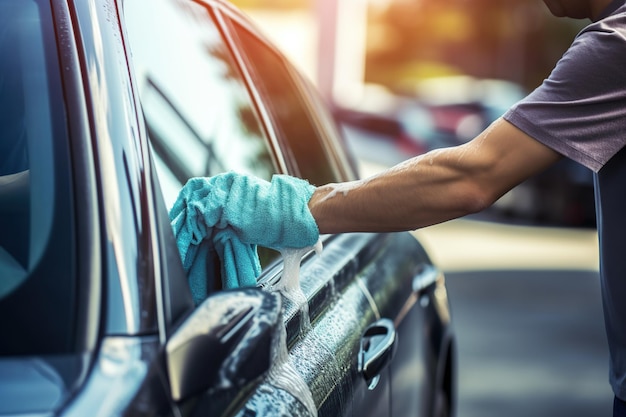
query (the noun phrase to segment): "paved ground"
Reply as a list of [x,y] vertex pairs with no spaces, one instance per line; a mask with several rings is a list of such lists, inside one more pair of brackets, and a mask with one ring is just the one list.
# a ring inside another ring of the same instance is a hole
[[608,358],[600,298],[597,265],[597,239],[595,231],[523,227],[463,220],[458,220],[420,231],[416,233],[445,273],[458,340],[459,378],[459,391],[458,417],[535,416],[599,417],[611,415],[612,396],[607,381]]
[[459,346],[459,417],[518,416],[589,416],[593,417],[610,416],[612,398],[607,381],[607,354],[597,274],[592,272],[572,271],[499,271],[495,270],[447,274],[448,291],[452,306]]

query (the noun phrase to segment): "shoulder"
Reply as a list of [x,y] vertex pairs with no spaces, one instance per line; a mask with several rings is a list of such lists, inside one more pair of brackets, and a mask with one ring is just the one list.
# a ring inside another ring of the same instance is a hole
[[589,25],[579,33],[568,50],[559,61],[547,79],[535,90],[511,109],[504,117],[512,123],[546,145],[596,171],[600,169],[626,142],[626,70],[626,6],[620,6],[615,12]]
[[579,78],[587,79],[591,78],[606,79],[608,75],[626,80],[626,72],[624,68],[626,64],[626,13],[621,13],[591,24],[584,28],[576,37],[570,47],[559,61],[551,77],[575,77],[577,82]]
[[581,30],[575,39],[570,50],[583,50],[593,55],[600,53],[607,53],[612,54],[618,51],[623,51],[626,46],[626,2],[614,12],[591,23]]

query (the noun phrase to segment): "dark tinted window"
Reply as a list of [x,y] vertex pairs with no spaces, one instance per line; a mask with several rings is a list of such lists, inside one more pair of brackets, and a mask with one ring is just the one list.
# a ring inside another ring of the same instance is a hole
[[251,173],[268,180],[275,171],[271,154],[246,87],[220,34],[206,8],[191,2],[171,0],[135,0],[125,2],[125,11],[143,110],[153,148],[155,152],[159,177],[169,209],[186,179],[198,176],[210,176],[229,170]]
[[314,117],[314,113],[303,95],[305,91],[299,82],[295,81],[294,74],[282,57],[277,54],[240,25],[233,21],[232,24],[251,68],[254,82],[270,112],[275,124],[280,141],[284,144],[284,152],[292,154],[286,156],[296,163],[294,174],[317,185],[338,181],[339,177],[332,165],[323,145],[323,136]]
[[54,31],[49,1],[0,0],[0,335],[0,354],[38,354],[67,352],[72,350],[75,300],[75,286],[72,268],[72,208],[70,196],[68,141]]

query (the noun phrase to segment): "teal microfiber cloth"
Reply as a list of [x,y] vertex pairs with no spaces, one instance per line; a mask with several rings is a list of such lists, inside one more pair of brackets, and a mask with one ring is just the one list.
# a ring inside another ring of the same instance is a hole
[[288,248],[301,248],[314,245],[319,238],[319,230],[308,208],[308,203],[315,188],[305,180],[286,175],[274,175],[270,182],[251,175],[229,172],[210,177],[199,177],[190,179],[181,190],[169,214],[180,254],[194,299],[197,303],[205,298],[207,293],[206,282],[208,255],[214,249],[220,258],[223,288],[234,288],[256,285],[256,280],[261,270],[257,252],[257,245],[275,249]]

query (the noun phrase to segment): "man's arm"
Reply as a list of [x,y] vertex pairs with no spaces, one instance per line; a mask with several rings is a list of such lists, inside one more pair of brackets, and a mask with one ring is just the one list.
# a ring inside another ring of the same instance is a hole
[[473,140],[460,146],[435,150],[408,160],[376,175],[359,181],[321,186],[315,190],[308,205],[321,233],[401,231],[412,230],[480,211],[491,205],[506,192],[524,180],[542,171],[560,159],[561,155],[526,134],[507,121],[499,119]]

